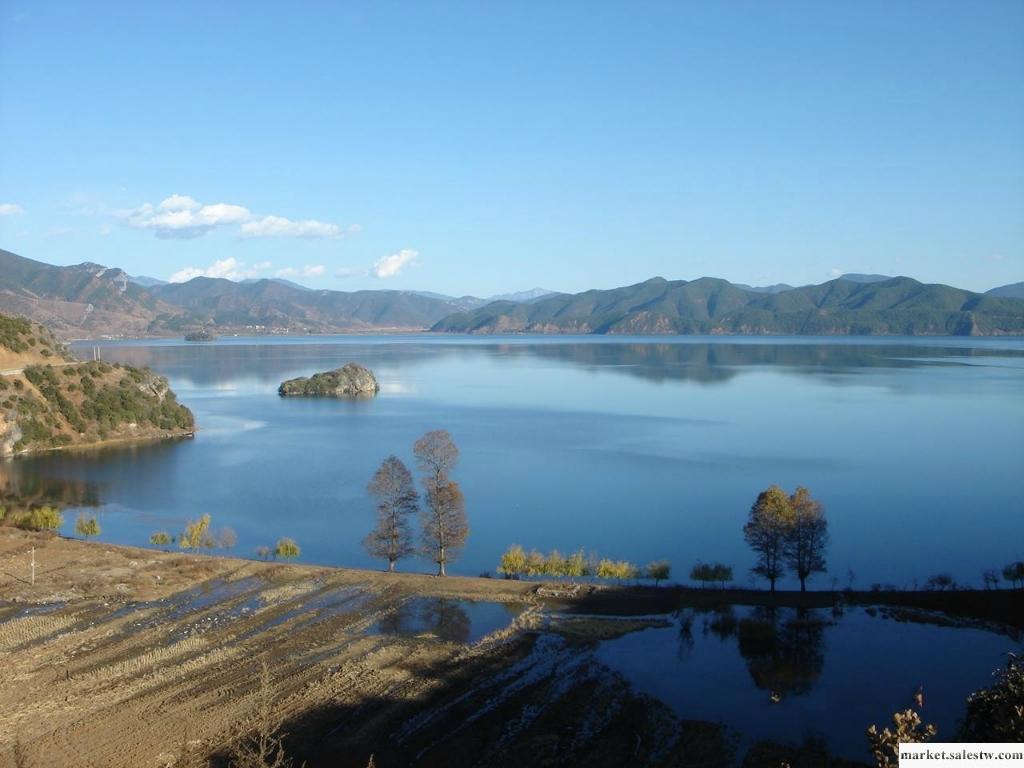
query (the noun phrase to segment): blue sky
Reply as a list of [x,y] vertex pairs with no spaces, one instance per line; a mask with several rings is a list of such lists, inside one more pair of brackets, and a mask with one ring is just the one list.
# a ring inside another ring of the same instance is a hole
[[538,286],[570,291],[635,283],[656,275],[679,280],[711,275],[754,284],[823,282],[837,270],[898,274],[980,290],[1024,279],[1024,3],[1014,0],[803,2],[255,2],[97,3],[5,0],[0,6],[0,248],[59,265],[92,261],[166,279],[202,273],[237,277],[282,275],[317,287],[418,289],[484,295]]

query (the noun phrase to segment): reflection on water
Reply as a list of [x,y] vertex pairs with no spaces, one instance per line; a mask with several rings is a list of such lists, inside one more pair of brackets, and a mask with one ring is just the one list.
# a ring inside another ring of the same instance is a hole
[[808,693],[820,677],[824,663],[823,641],[826,624],[819,611],[799,608],[794,614],[773,608],[756,608],[749,617],[737,621],[736,628],[739,653],[746,661],[752,679],[757,687],[779,696]]
[[823,737],[836,755],[869,761],[864,732],[869,723],[889,724],[892,712],[909,708],[920,685],[925,693],[923,718],[938,725],[940,740],[953,740],[967,694],[990,683],[992,670],[1004,664],[1006,652],[1021,650],[1018,642],[999,634],[975,629],[899,622],[870,615],[861,608],[849,609],[841,617],[822,610],[738,606],[700,612],[688,608],[677,615],[677,627],[645,630],[602,642],[597,658],[626,677],[637,689],[663,700],[683,718],[722,722],[751,739],[770,739],[799,744],[809,737]]
[[407,600],[381,618],[371,629],[371,633],[414,636],[424,634],[432,634],[446,641],[458,643],[473,643],[490,633],[507,626],[523,608],[519,605],[424,597]]
[[82,507],[94,507],[100,505],[100,495],[96,484],[84,479],[71,479],[53,476],[48,473],[25,471],[24,464],[0,460],[0,505],[10,509],[42,505],[48,505],[60,508],[69,506]]
[[176,343],[123,343],[104,346],[104,355],[112,360],[164,371],[187,370],[187,378],[195,387],[233,386],[240,378],[276,386],[295,370],[323,370],[351,360],[365,360],[381,366],[433,364],[442,361],[478,360],[481,356],[511,362],[530,358],[595,371],[609,372],[655,381],[692,381],[708,384],[724,383],[738,375],[766,367],[781,367],[808,374],[839,373],[861,368],[903,368],[979,364],[1009,358],[1024,368],[1024,344],[1011,340],[997,344],[967,339],[946,345],[931,339],[916,339],[911,343],[882,339],[836,339],[825,342],[794,338],[700,341],[688,336],[671,341],[577,340],[520,338],[513,343],[484,340],[433,338],[427,344],[420,335],[363,341],[358,337],[319,337],[280,339],[229,339],[199,346]]

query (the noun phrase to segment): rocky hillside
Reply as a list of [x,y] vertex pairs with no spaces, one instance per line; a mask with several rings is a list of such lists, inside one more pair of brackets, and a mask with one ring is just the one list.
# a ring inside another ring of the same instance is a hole
[[1024,300],[991,296],[902,277],[881,280],[867,282],[840,278],[825,283],[769,293],[745,290],[722,279],[704,278],[692,281],[669,281],[658,277],[633,286],[543,298],[531,304],[493,303],[478,309],[453,315],[434,325],[433,331],[480,333],[697,334],[918,335],[992,335],[1024,333]]
[[79,338],[103,335],[143,335],[174,320],[183,311],[162,301],[131,281],[122,270],[89,263],[60,267],[28,259],[0,249],[0,311],[29,318],[45,325],[61,338]]
[[194,431],[193,415],[187,408],[179,404],[165,379],[148,370],[97,361],[85,362],[73,360],[47,329],[31,321],[0,314],[0,456],[92,444],[113,440],[148,439],[187,435]]
[[98,336],[177,336],[202,327],[222,333],[327,333],[384,330],[424,330],[463,307],[455,300],[403,291],[375,290],[348,292],[310,289],[283,281],[266,279],[238,282],[217,278],[198,277],[184,283],[139,285],[122,270],[91,263],[53,267],[0,249],[0,311],[25,316],[49,326],[60,338],[94,338]]

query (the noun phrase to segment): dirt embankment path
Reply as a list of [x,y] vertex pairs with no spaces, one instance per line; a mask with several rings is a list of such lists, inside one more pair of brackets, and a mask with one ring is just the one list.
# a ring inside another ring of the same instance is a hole
[[[306,567],[110,546],[0,529],[0,766],[15,765],[15,746],[32,766],[182,766],[223,752],[256,710],[261,665],[269,667],[275,716],[289,733],[288,750],[311,766],[365,766],[371,752],[379,765],[537,765],[573,754],[596,765],[624,765],[636,755],[668,755],[681,731],[662,710],[636,699],[621,682],[599,674],[585,641],[528,631],[541,613],[534,583]],[[500,616],[477,632],[475,608],[482,605]],[[569,724],[582,718],[593,725],[591,733],[578,733]],[[30,583],[30,550],[35,547],[36,584]]]

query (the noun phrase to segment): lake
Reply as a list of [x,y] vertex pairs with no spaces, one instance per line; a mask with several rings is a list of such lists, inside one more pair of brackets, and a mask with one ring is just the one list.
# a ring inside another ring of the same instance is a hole
[[[464,487],[471,534],[453,573],[494,572],[500,553],[512,542],[529,548],[591,551],[640,563],[668,557],[680,581],[699,558],[732,564],[740,585],[746,585],[752,558],[743,541],[742,527],[757,493],[772,483],[807,486],[825,505],[831,532],[828,574],[813,577],[811,586],[913,585],[942,570],[964,583],[979,584],[981,571],[1024,557],[1024,339],[475,337],[414,335],[382,336],[227,338],[206,345],[167,340],[76,344],[79,355],[89,358],[97,345],[104,360],[149,366],[168,377],[180,400],[194,411],[200,430],[194,439],[95,451],[42,455],[0,464],[0,488],[69,503],[64,532],[71,533],[77,506],[97,510],[105,541],[143,545],[154,530],[180,531],[186,519],[210,512],[215,528],[227,524],[239,533],[235,554],[250,555],[256,547],[290,535],[302,546],[302,563],[379,567],[360,547],[375,518],[365,485],[384,457],[395,453],[413,468],[412,443],[428,429],[449,429],[462,453],[454,476]],[[382,388],[378,398],[363,401],[281,398],[275,393],[281,380],[339,366],[353,360],[374,369]],[[400,569],[430,570],[429,562],[401,562]]]

